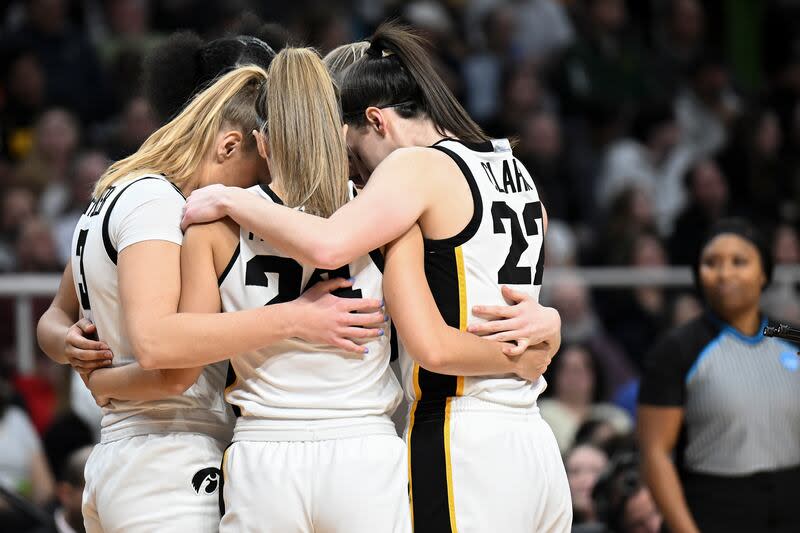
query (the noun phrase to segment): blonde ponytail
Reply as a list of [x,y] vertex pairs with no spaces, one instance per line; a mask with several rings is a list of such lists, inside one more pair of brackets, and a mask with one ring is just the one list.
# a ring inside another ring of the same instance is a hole
[[348,201],[348,163],[338,95],[332,79],[316,51],[308,48],[287,48],[280,51],[269,67],[266,98],[258,97],[259,111],[267,120],[267,132],[270,149],[270,166],[273,179],[279,179],[286,204],[293,207],[303,206],[308,213],[327,217]]
[[220,130],[226,122],[244,132],[244,149],[251,149],[256,146],[250,132],[258,126],[254,106],[255,98],[268,77],[265,70],[257,66],[247,65],[235,69],[220,77],[210,86],[195,96],[189,104],[173,119],[150,135],[135,153],[112,164],[96,183],[93,194],[96,199],[112,184],[134,174],[160,173],[179,188],[185,190]]

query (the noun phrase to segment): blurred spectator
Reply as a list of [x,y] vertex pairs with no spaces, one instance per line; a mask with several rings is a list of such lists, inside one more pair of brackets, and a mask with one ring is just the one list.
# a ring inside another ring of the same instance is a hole
[[92,451],[92,446],[85,446],[70,453],[60,474],[56,488],[56,493],[58,504],[52,515],[52,522],[34,532],[36,533],[81,533],[85,532],[82,513],[82,496],[85,484],[84,472],[86,463]]
[[68,6],[66,0],[30,0],[26,5],[26,21],[19,32],[19,37],[28,40],[43,66],[46,76],[47,99],[50,104],[62,106],[71,110],[85,121],[93,121],[103,119],[110,110],[106,78],[102,71],[94,48],[83,32],[72,26],[67,16]]
[[701,160],[687,174],[686,185],[689,195],[688,204],[677,219],[669,244],[671,263],[678,265],[688,265],[692,263],[699,253],[699,248],[705,234],[716,221],[729,213],[729,191],[727,181],[715,162],[711,160]]
[[574,219],[577,208],[572,198],[572,189],[565,163],[561,128],[557,115],[546,111],[540,111],[534,113],[524,120],[521,127],[520,141],[515,150],[516,155],[529,171],[534,180],[539,194],[550,218],[569,220]]
[[773,235],[772,244],[772,253],[774,261],[776,265],[795,265],[800,264],[800,236],[795,226],[787,224],[781,224],[776,229]]
[[[669,294],[663,287],[656,285],[647,285],[603,295],[600,304],[601,314],[611,335],[621,343],[631,362],[635,364],[637,370],[641,368],[642,359],[656,337],[661,333],[668,324],[669,306]],[[626,264],[631,267],[664,268],[667,264],[666,253],[658,237],[651,233],[642,233],[628,240],[626,248]]]
[[609,523],[614,527],[614,531],[621,533],[660,533],[663,519],[655,504],[648,488],[640,482],[636,483],[630,482],[629,488],[621,496],[609,519]]
[[[774,283],[766,289],[762,298],[762,304],[766,313],[776,319],[800,327],[800,295],[795,285],[784,283]],[[787,224],[781,224],[775,230],[772,241],[772,252],[773,260],[776,265],[796,266],[800,264],[800,237],[795,227]]]
[[720,156],[720,164],[729,180],[731,198],[739,209],[746,209],[751,218],[757,223],[768,224],[775,218],[776,209],[782,208],[790,188],[789,183],[790,169],[780,150],[783,140],[778,118],[772,110],[763,109],[745,114],[737,121],[732,140],[728,147]]
[[561,220],[553,218],[549,218],[547,232],[544,239],[545,257],[545,273],[548,268],[573,267],[577,265],[577,238],[569,224]]
[[643,233],[656,233],[655,214],[652,193],[646,189],[634,186],[624,188],[612,199],[606,212],[606,219],[600,229],[595,235],[589,259],[592,264],[607,265],[616,265],[623,264],[629,260],[629,243],[639,235]]
[[608,392],[608,396],[601,396],[600,400],[606,400],[614,396],[619,388],[630,382],[636,374],[620,345],[606,332],[592,305],[590,293],[585,283],[579,277],[567,275],[556,283],[546,285],[542,295],[542,301],[558,310],[562,321],[562,338],[565,345],[576,344],[586,346],[589,351],[596,356],[602,368],[603,380],[602,389]]
[[340,45],[353,41],[352,40],[346,17],[335,5],[322,3],[315,5],[306,17],[304,26],[301,30],[306,33],[308,42],[314,42],[323,56]]
[[[22,496],[38,505],[46,505],[53,496],[54,484],[53,477],[50,471],[38,436],[25,411],[9,403],[11,398],[11,386],[4,378],[0,378],[0,448],[3,452],[0,456],[0,485],[11,492]],[[15,530],[22,520],[10,507],[4,498],[0,498],[0,527],[6,531]]]
[[688,83],[677,98],[675,105],[676,114],[681,130],[681,137],[686,145],[693,153],[695,158],[707,157],[715,154],[727,144],[729,136],[728,128],[741,111],[741,102],[731,85],[727,70],[722,60],[711,54],[705,54],[694,62],[689,72]]
[[[462,70],[467,90],[466,108],[474,119],[480,123],[488,121],[498,113],[501,102],[501,88],[503,73],[508,66],[513,55],[512,36],[516,21],[514,11],[505,3],[497,3],[491,9],[487,9],[475,31],[480,33],[483,39],[475,39],[474,46],[477,50],[464,59]],[[472,5],[492,2],[493,0],[486,2],[472,2]]]
[[676,297],[672,305],[672,312],[671,327],[678,327],[700,316],[703,312],[703,308],[701,303],[696,296],[688,293],[684,293]]
[[150,29],[150,9],[148,0],[107,0],[104,7],[108,29],[104,38],[99,39],[98,50],[110,79],[110,86],[114,100],[114,110],[139,93],[143,58],[162,38]]
[[20,187],[14,187],[6,190],[2,197],[2,211],[0,211],[0,272],[7,272],[16,268],[17,264],[15,247],[23,224],[35,216],[35,200],[33,195],[28,189]]
[[112,160],[116,161],[134,153],[141,145],[158,127],[159,123],[152,108],[144,97],[134,97],[125,104],[120,121],[115,130],[111,134],[107,149]]
[[16,270],[20,272],[39,273],[44,273],[48,272],[59,273],[63,270],[63,265],[59,259],[54,237],[51,228],[43,218],[31,218],[22,224],[17,240],[16,247],[17,262]]
[[547,96],[540,82],[535,69],[532,65],[522,65],[514,68],[506,68],[501,79],[501,100],[494,117],[485,122],[485,129],[492,137],[503,138],[516,136],[523,128],[523,122],[526,117],[535,112],[548,107]]
[[646,93],[646,77],[644,68],[647,63],[644,51],[626,29],[628,15],[624,0],[584,0],[580,3],[585,9],[584,27],[574,46],[567,51],[560,73],[561,94],[565,109],[569,112],[582,111],[590,100],[618,106],[636,104]]
[[143,55],[149,51],[157,42],[159,38],[151,29],[150,22],[150,3],[146,0],[106,0],[104,3],[108,34],[98,47],[99,53],[106,64],[112,64],[123,50],[132,49]]
[[616,451],[614,448],[618,438],[626,434],[626,432],[622,432],[612,423],[608,420],[604,419],[588,419],[581,424],[576,431],[573,442],[573,446],[588,444],[604,450],[607,456],[612,456]]
[[6,155],[11,161],[18,161],[26,157],[33,145],[33,125],[45,106],[45,76],[40,62],[31,47],[23,44],[3,41],[0,63],[0,88],[5,94],[5,101],[0,97],[0,156]]
[[573,522],[577,524],[588,522],[595,522],[597,518],[592,497],[592,491],[598,479],[608,465],[608,458],[603,450],[595,446],[587,444],[581,444],[572,448],[565,456],[565,464],[573,505]]
[[682,80],[689,68],[703,52],[705,47],[706,29],[704,6],[697,0],[668,0],[663,3],[665,7],[664,12],[658,19],[664,23],[657,25],[655,41],[655,60],[658,65],[657,72],[662,97],[671,99],[681,87]]
[[577,206],[577,219],[573,221],[589,228],[596,226],[600,213],[596,193],[598,180],[607,149],[621,134],[623,124],[620,107],[591,101],[582,116],[564,120],[565,131],[564,138],[569,140],[566,158],[572,191],[573,200]]
[[80,139],[79,126],[75,119],[68,111],[61,109],[51,109],[44,113],[37,122],[36,127],[33,148],[27,158],[21,162],[16,170],[16,179],[19,184],[30,188],[39,197],[41,212],[49,218],[56,216],[62,211],[68,201],[67,175]]
[[680,144],[680,134],[672,108],[664,104],[651,104],[640,109],[633,122],[631,130],[632,136],[618,141],[610,147],[606,155],[600,180],[597,184],[597,193],[601,205],[607,207],[615,196],[626,187],[634,186],[648,193],[654,201],[655,214],[661,233],[667,233],[671,228],[673,219],[684,203],[682,179],[690,164],[691,152]]
[[614,533],[660,533],[663,519],[656,506],[649,490],[643,483],[640,476],[638,460],[633,453],[622,453],[613,458],[608,469],[598,481],[595,487],[593,496],[601,518]]
[[602,420],[610,422],[618,432],[623,433],[631,429],[631,420],[625,412],[612,405],[599,402],[603,395],[603,381],[598,363],[586,348],[579,345],[562,347],[560,355],[556,356],[549,368],[547,375],[552,387],[552,396],[541,399],[538,403],[542,416],[551,427],[562,452],[565,453],[572,445],[576,431],[583,422],[589,420]]
[[762,307],[767,314],[784,323],[790,324],[796,327],[800,327],[800,294],[792,285],[786,284],[777,284],[765,291],[762,299]]
[[554,0],[470,0],[466,6],[464,16],[467,35],[473,39],[472,44],[480,44],[479,29],[487,14],[502,7],[509,8],[517,22],[508,34],[516,59],[532,60],[541,66],[556,58],[558,54],[573,42],[575,36],[571,21],[561,2]]
[[518,22],[515,27],[514,42],[520,53],[524,58],[532,60],[539,65],[543,66],[552,61],[575,40],[575,34],[572,23],[560,2],[556,0],[513,0],[511,4]]
[[70,175],[69,186],[69,202],[64,213],[53,222],[53,233],[57,248],[59,264],[65,265],[73,253],[71,249],[73,233],[79,219],[87,207],[94,185],[109,166],[109,159],[102,151],[86,151],[77,156]]

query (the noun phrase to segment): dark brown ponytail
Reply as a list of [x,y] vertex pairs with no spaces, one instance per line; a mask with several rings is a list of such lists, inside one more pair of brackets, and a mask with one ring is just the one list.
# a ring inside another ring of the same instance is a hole
[[358,60],[344,72],[341,84],[341,98],[345,121],[349,124],[358,127],[366,125],[365,110],[369,107],[393,107],[401,117],[410,118],[425,115],[433,122],[438,132],[443,135],[449,133],[467,142],[483,142],[489,139],[477,124],[472,120],[436,71],[425,48],[425,41],[407,28],[389,22],[381,25],[369,40],[370,45],[364,57]]

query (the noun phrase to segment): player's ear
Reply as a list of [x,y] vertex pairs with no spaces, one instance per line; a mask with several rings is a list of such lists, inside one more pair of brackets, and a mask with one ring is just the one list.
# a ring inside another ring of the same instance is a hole
[[254,129],[252,133],[256,139],[257,149],[259,154],[263,159],[267,160],[269,157],[269,147],[268,142],[264,134]]
[[242,133],[237,130],[230,130],[222,133],[218,140],[216,147],[216,159],[218,163],[222,163],[231,158],[235,153],[241,149],[243,137]]
[[367,127],[372,129],[381,136],[385,136],[387,132],[386,127],[386,118],[381,109],[377,107],[371,106],[366,109],[365,113],[367,120]]

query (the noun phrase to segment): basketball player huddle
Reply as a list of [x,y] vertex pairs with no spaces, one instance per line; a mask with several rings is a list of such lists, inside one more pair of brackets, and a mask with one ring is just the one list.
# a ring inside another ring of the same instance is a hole
[[[103,409],[101,440],[87,462],[82,514],[88,532],[495,532],[565,532],[572,527],[571,505],[565,472],[553,434],[538,413],[537,398],[546,385],[541,376],[560,342],[558,314],[538,304],[547,218],[532,177],[514,155],[509,141],[489,139],[473,122],[437,74],[419,38],[394,24],[383,24],[368,41],[340,47],[323,60],[310,48],[286,48],[277,53],[253,37],[227,39],[236,57],[130,156],[112,164],[96,185],[91,202],[74,232],[72,256],[53,304],[39,323],[39,344],[56,361],[72,364]],[[404,439],[398,436],[391,418],[404,393],[410,405]],[[367,185],[361,189],[347,179],[355,174]],[[389,366],[399,356],[400,381]]]

